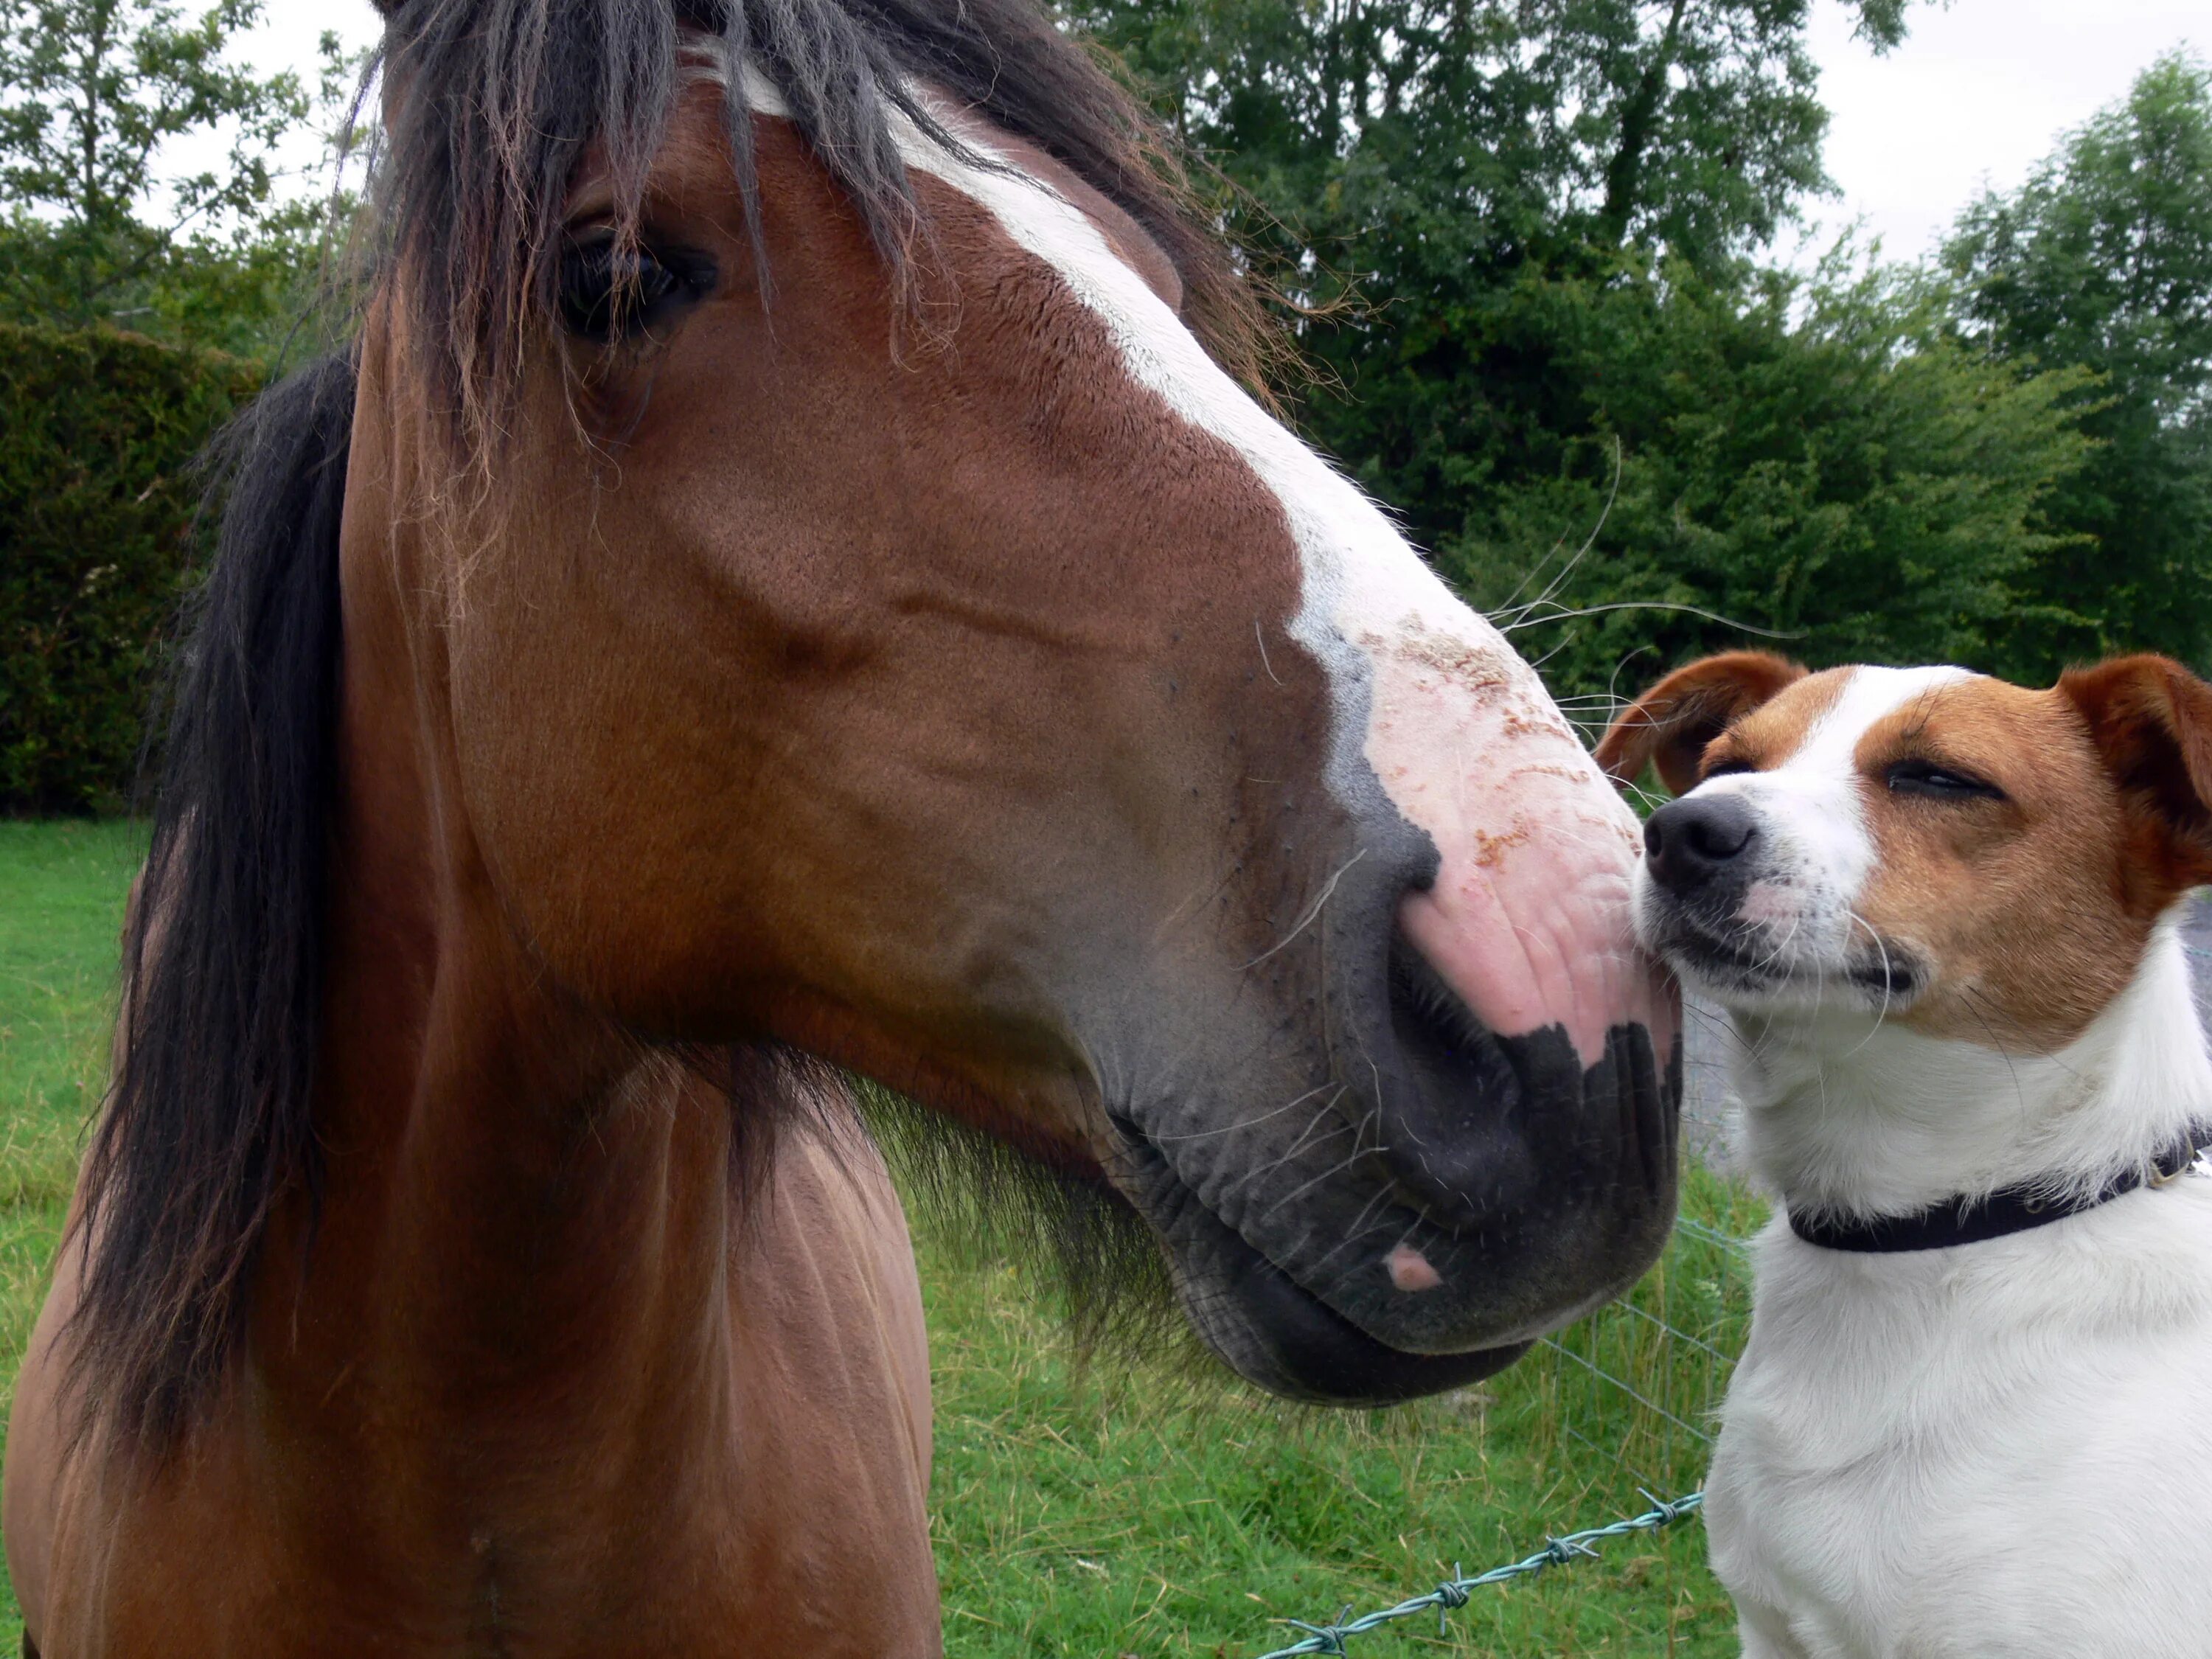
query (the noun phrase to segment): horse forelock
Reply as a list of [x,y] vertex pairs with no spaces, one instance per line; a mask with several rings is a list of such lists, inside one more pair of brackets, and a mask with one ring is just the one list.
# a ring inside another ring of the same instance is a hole
[[758,238],[751,116],[775,112],[790,121],[851,204],[900,290],[928,237],[909,173],[909,134],[943,153],[974,159],[934,112],[948,105],[1034,144],[1136,221],[1174,265],[1188,298],[1185,320],[1224,366],[1257,390],[1271,340],[1248,276],[1194,207],[1181,157],[1161,128],[1079,41],[1060,33],[1029,0],[659,0],[613,6],[588,0],[406,0],[386,9],[386,129],[374,167],[368,224],[417,372],[433,382],[433,406],[452,411],[448,438],[478,464],[503,445],[532,337],[552,318],[570,185],[587,158],[605,174],[611,228],[618,238],[636,234],[648,174],[680,93],[702,78],[719,85],[731,161]]

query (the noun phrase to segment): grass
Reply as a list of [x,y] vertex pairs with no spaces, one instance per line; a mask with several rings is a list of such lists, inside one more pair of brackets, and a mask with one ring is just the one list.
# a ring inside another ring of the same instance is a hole
[[[1279,1619],[1328,1620],[1348,1601],[1360,1613],[1431,1588],[1458,1562],[1472,1571],[1526,1555],[1547,1536],[1640,1510],[1639,1486],[1671,1498],[1701,1480],[1706,1413],[1742,1334],[1747,1285],[1735,1249],[1686,1231],[1627,1304],[1597,1315],[1484,1386],[1389,1413],[1321,1413],[1188,1381],[1134,1355],[1085,1364],[1069,1352],[1041,1277],[1017,1261],[981,1261],[923,1231],[918,1241],[932,1334],[938,1414],[932,1525],[945,1598],[946,1647],[960,1659],[1181,1656],[1244,1659],[1296,1638]],[[130,825],[0,822],[0,1403],[6,1401],[41,1293],[87,1121],[102,1081],[119,912],[139,843]],[[1719,1656],[1735,1653],[1734,1620],[1693,1523],[1610,1544],[1601,1559],[1476,1595],[1440,1639],[1433,1620],[1409,1620],[1353,1644],[1355,1659],[1369,1655]],[[1746,1234],[1759,1219],[1753,1202],[1710,1176],[1690,1172],[1685,1213],[1728,1235]],[[0,1651],[13,1651],[19,1623],[12,1593],[0,1584]]]
[[[1482,1387],[1387,1413],[1320,1413],[1225,1391],[1194,1397],[1139,1367],[1106,1380],[1071,1364],[1036,1286],[1016,1267],[959,1269],[927,1237],[921,1246],[938,1396],[933,1522],[951,1652],[975,1656],[1251,1656],[1295,1639],[1276,1620],[1328,1620],[1347,1601],[1362,1613],[1430,1589],[1458,1563],[1472,1572],[1525,1556],[1553,1534],[1642,1510],[1638,1486],[1676,1497],[1703,1478],[1702,1418],[1742,1326],[1745,1282],[1729,1248],[1684,1239],[1636,1295],[1641,1312],[1601,1315]],[[1717,1656],[1736,1652],[1732,1610],[1705,1567],[1703,1533],[1694,1524],[1610,1544],[1601,1558],[1512,1587],[1480,1590],[1440,1642],[1433,1620],[1411,1620],[1354,1644],[1355,1655]],[[1702,1176],[1693,1200],[1717,1219],[1747,1227],[1745,1203]],[[1705,1354],[1663,1326],[1711,1313],[1715,1353]],[[1661,1410],[1638,1406],[1588,1368],[1594,1364],[1632,1385]]]
[[[128,823],[0,821],[0,1410],[11,1406],[16,1370],[41,1300],[49,1265],[64,1218],[84,1130],[103,1083],[123,900],[142,848],[139,832]],[[0,1573],[0,1651],[12,1652],[20,1639],[20,1618],[12,1589]]]

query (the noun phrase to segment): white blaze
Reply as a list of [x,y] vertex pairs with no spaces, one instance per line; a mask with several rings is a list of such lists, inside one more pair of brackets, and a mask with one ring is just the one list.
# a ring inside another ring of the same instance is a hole
[[[990,212],[1019,247],[1048,264],[1108,331],[1132,377],[1184,419],[1236,449],[1281,505],[1302,563],[1302,604],[1289,632],[1328,672],[1336,710],[1330,785],[1355,815],[1388,804],[1431,836],[1443,860],[1434,889],[1408,898],[1400,918],[1407,936],[1491,1029],[1507,1035],[1564,1024],[1586,1065],[1602,1054],[1607,1027],[1632,1021],[1651,1026],[1662,1065],[1675,1023],[1672,1000],[1637,951],[1631,932],[1630,882],[1641,852],[1637,822],[1593,764],[1534,673],[1496,628],[1455,598],[1370,500],[1281,424],[1215,362],[1173,310],[1113,249],[1092,218],[1030,173],[981,167],[945,150],[896,117],[894,126],[908,167],[937,177]],[[782,113],[781,98],[755,73],[747,90],[757,112]],[[955,113],[946,118],[968,144],[988,152],[989,137]]]

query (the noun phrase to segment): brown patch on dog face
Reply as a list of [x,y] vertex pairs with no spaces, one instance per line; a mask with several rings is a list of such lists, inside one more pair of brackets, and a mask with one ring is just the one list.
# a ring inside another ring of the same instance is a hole
[[[2072,1042],[2130,982],[2161,905],[2131,903],[2133,842],[2120,791],[2079,708],[2060,690],[2033,691],[1978,677],[1938,687],[1872,723],[1858,740],[1852,758],[1875,860],[1856,909],[1882,939],[1918,957],[1928,988],[1899,1018],[1929,1036],[2047,1053]],[[1946,777],[1976,787],[1958,788],[1932,781]]]
[[1853,671],[1841,667],[1801,678],[1771,700],[1751,710],[1714,738],[1703,750],[1692,783],[1729,771],[1770,771],[1785,763],[1803,744],[1808,735],[1840,698]]

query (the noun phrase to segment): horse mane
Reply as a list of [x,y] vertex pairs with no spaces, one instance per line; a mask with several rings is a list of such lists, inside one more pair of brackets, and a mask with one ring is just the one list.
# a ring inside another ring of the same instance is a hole
[[[312,1103],[322,992],[325,872],[340,643],[337,552],[357,373],[346,355],[312,364],[270,389],[215,442],[208,517],[216,524],[213,568],[194,601],[150,751],[156,781],[151,846],[125,927],[116,1073],[87,1158],[70,1243],[87,1253],[72,1362],[87,1430],[104,1421],[157,1449],[168,1445],[221,1382],[242,1331],[252,1271],[272,1212],[287,1193],[320,1189]],[[567,184],[588,148],[605,157],[616,189],[617,234],[635,229],[645,174],[701,36],[731,64],[754,66],[775,86],[804,137],[860,214],[889,267],[903,271],[925,228],[892,134],[897,118],[957,149],[911,89],[924,82],[1050,154],[1142,224],[1179,270],[1189,324],[1223,364],[1259,391],[1270,334],[1243,273],[1192,203],[1173,143],[1084,44],[1059,32],[1031,0],[388,0],[383,74],[397,93],[372,179],[366,229],[433,407],[449,412],[455,442],[484,465],[501,443],[531,338],[555,316]],[[1103,1330],[1123,1310],[1164,1303],[1158,1250],[1132,1210],[1104,1189],[1014,1163],[1003,1149],[899,1132],[888,1136],[915,1189],[1025,1218],[1061,1262],[1083,1327]],[[722,76],[728,141],[748,200],[755,189],[744,74]],[[960,1178],[944,1159],[966,1146]]]
[[304,368],[265,392],[214,445],[210,501],[220,504],[214,566],[193,601],[167,701],[149,849],[125,921],[116,1071],[89,1148],[70,1240],[88,1252],[73,1360],[88,1425],[103,1416],[156,1443],[167,1438],[221,1373],[244,1318],[248,1271],[273,1206],[292,1183],[314,1188],[319,1172],[309,1114],[321,997],[326,821],[340,644],[338,543],[356,383],[351,361],[336,356]]

